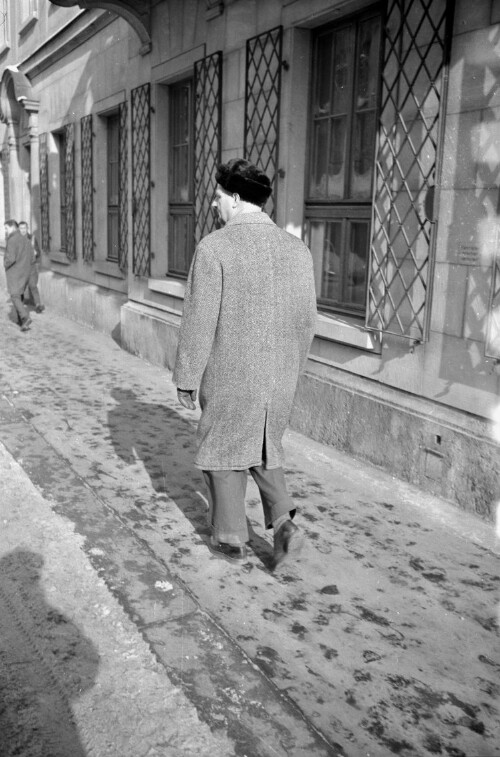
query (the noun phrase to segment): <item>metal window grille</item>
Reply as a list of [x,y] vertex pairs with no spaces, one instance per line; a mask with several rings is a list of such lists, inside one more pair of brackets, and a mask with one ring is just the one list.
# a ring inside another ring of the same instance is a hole
[[49,195],[48,164],[47,133],[42,133],[39,137],[39,159],[40,181],[40,205],[41,227],[41,246],[43,251],[48,252],[50,245],[50,238],[49,233],[50,229],[49,222]]
[[119,239],[118,264],[121,271],[125,273],[128,267],[128,107],[126,102],[122,102],[119,107]]
[[276,181],[278,169],[282,55],[282,28],[281,26],[247,40],[246,47],[245,127],[244,132],[244,156],[266,173],[272,182],[273,192],[268,202],[268,214],[275,219],[276,212]]
[[486,357],[491,357],[496,359],[500,359],[500,227],[497,227],[496,252],[492,274],[492,284],[488,318],[485,352]]
[[195,244],[204,236],[215,229],[215,219],[211,206],[217,183],[215,177],[218,165],[221,159],[221,102],[222,80],[222,53],[219,51],[196,62],[194,67],[195,89],[194,124],[194,170]]
[[64,157],[65,167],[65,185],[64,189],[65,195],[66,217],[66,256],[72,261],[76,259],[75,215],[75,171],[74,158],[75,136],[75,123],[65,125],[65,153]]
[[84,262],[89,262],[93,260],[94,256],[93,183],[93,142],[92,115],[86,115],[81,120],[81,151],[82,193],[82,253]]
[[445,97],[445,66],[447,62],[453,4],[451,0],[389,0],[387,8],[385,46],[383,59],[381,105],[375,181],[375,192],[366,324],[367,328],[399,335],[418,342],[427,339],[430,310],[429,292],[434,256],[434,188],[439,181],[438,168],[441,134],[441,112]]
[[136,276],[148,276],[150,272],[150,260],[151,256],[150,247],[150,85],[147,83],[132,90],[131,97],[132,139],[132,223],[133,245],[133,271]]

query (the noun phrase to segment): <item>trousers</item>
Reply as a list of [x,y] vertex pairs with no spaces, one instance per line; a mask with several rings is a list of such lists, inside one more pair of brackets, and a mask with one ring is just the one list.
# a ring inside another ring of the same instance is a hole
[[21,293],[15,295],[11,295],[11,300],[13,305],[15,309],[20,323],[26,319],[29,313],[27,309],[23,302]]
[[35,306],[39,306],[41,302],[40,296],[37,284],[38,284],[39,272],[38,263],[32,263],[30,273],[30,275],[27,287],[32,299]]
[[271,528],[273,522],[286,513],[292,519],[295,515],[295,506],[286,489],[283,468],[267,469],[261,465],[245,470],[223,470],[217,471],[203,470],[203,474],[209,493],[209,501],[210,505],[209,516],[212,534],[217,541],[241,547],[249,540],[249,535],[245,509],[245,495],[249,472],[258,487],[262,503],[266,528]]

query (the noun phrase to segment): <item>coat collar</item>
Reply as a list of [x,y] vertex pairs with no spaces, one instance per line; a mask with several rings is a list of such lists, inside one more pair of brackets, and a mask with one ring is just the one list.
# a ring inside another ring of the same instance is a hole
[[227,222],[226,227],[228,226],[248,224],[274,224],[271,218],[265,212],[261,211],[254,212],[244,213],[237,214],[234,218]]

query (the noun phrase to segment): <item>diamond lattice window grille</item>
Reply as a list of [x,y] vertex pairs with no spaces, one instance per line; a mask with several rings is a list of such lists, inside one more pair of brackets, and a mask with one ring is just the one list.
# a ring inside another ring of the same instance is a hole
[[282,55],[282,28],[281,26],[247,40],[246,47],[245,127],[244,132],[244,156],[266,173],[272,182],[273,192],[267,204],[266,210],[273,219],[276,214],[276,181],[278,169]]
[[147,83],[132,90],[131,97],[132,141],[132,224],[133,246],[133,271],[136,276],[148,276],[150,272],[150,260],[151,256],[150,247],[150,85]]
[[68,259],[72,261],[76,259],[75,208],[75,164],[74,160],[75,146],[75,123],[70,123],[65,126],[65,182],[66,210],[66,255]]
[[50,238],[49,234],[50,230],[49,221],[49,192],[48,169],[48,160],[47,133],[42,133],[39,137],[39,160],[40,182],[40,197],[41,247],[44,252],[48,252],[50,245]]
[[94,257],[94,234],[93,171],[93,136],[92,115],[90,114],[81,118],[81,161],[82,203],[82,253],[84,262],[91,262]]
[[120,270],[125,273],[128,267],[128,109],[127,102],[122,102],[119,107],[119,239],[118,262]]
[[204,236],[216,228],[215,219],[212,209],[212,202],[217,184],[215,176],[221,157],[221,102],[222,80],[222,53],[219,51],[196,62],[194,67],[195,87],[194,130],[194,171],[195,245]]
[[429,316],[429,287],[433,266],[434,225],[433,210],[434,189],[439,180],[438,167],[442,123],[441,112],[445,97],[445,79],[443,75],[448,55],[452,6],[451,0],[389,0],[387,8],[385,46],[383,63],[380,120],[376,162],[370,269],[366,324],[367,328],[395,334],[418,341],[427,339]]
[[500,225],[496,230],[496,243],[495,247],[496,251],[492,274],[492,281],[490,302],[489,306],[485,352],[486,357],[500,359]]

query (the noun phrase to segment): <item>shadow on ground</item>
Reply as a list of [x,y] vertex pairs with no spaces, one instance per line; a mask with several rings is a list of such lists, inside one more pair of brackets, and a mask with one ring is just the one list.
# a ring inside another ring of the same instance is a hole
[[[128,466],[140,458],[160,502],[163,497],[173,501],[192,525],[197,536],[208,546],[210,532],[207,515],[206,491],[202,475],[193,465],[196,447],[194,424],[164,404],[154,404],[142,402],[131,389],[113,388],[110,394],[117,404],[108,414],[108,424],[111,440],[116,454]],[[270,570],[273,563],[273,552],[269,542],[256,532],[251,521],[247,518],[250,538],[249,545],[265,568]],[[136,501],[135,505],[143,515],[151,514],[151,503]]]
[[42,753],[56,757],[86,757],[71,709],[71,701],[93,686],[96,679],[99,662],[98,654],[94,646],[71,621],[47,603],[39,581],[44,560],[39,554],[18,548],[0,559],[0,754],[4,757]]

